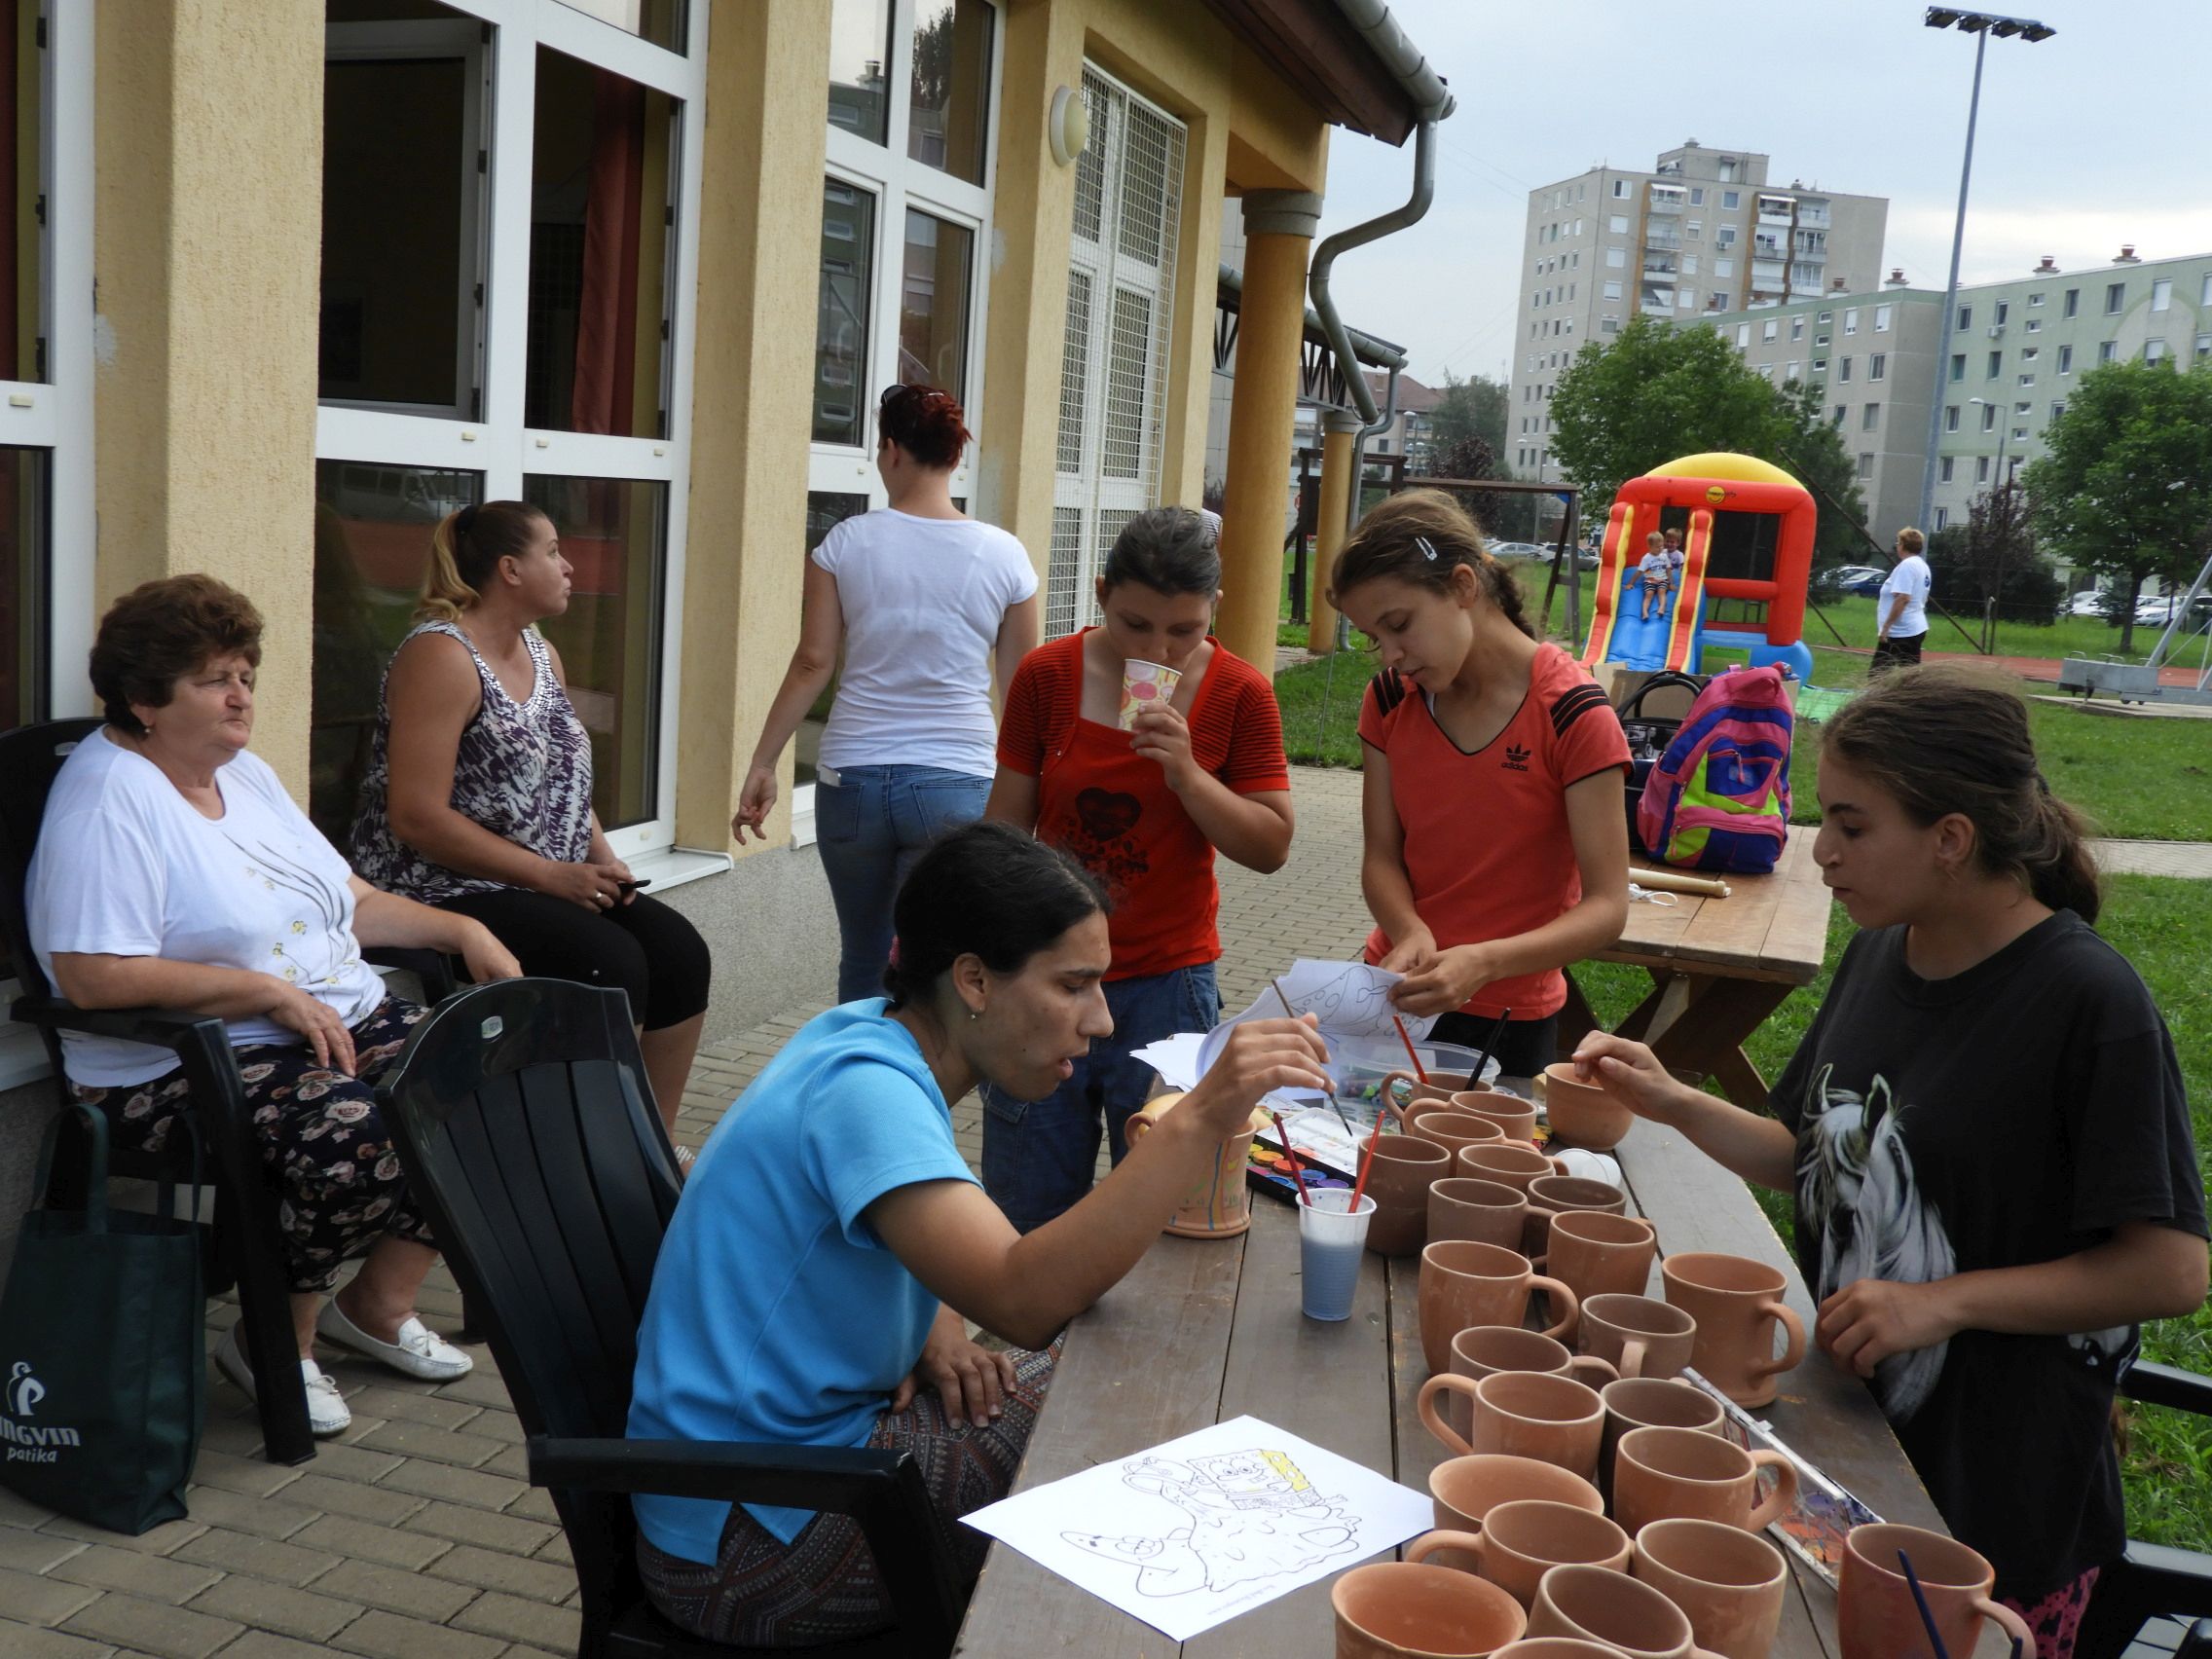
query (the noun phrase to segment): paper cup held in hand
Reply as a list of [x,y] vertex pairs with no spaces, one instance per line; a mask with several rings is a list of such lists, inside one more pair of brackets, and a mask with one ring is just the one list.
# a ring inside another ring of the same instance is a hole
[[1166,666],[1136,659],[1127,659],[1124,664],[1118,722],[1123,730],[1133,730],[1137,715],[1148,708],[1167,706],[1180,681],[1180,672]]

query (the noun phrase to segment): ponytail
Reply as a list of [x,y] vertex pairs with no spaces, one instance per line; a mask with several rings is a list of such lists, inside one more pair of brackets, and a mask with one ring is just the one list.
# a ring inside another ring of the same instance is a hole
[[523,501],[501,500],[464,507],[442,518],[433,530],[424,592],[415,610],[415,620],[456,622],[479,600],[484,587],[493,577],[500,559],[527,554],[539,524],[547,518],[541,509]]
[[1928,827],[1954,813],[1965,817],[1975,827],[1974,862],[1986,875],[2014,877],[2040,903],[2053,910],[2070,910],[2093,925],[2101,907],[2100,880],[2089,847],[2089,828],[2077,810],[2052,793],[2037,763],[2025,705],[2009,687],[1972,669],[1931,665],[1893,672],[1870,684],[1822,727],[1822,751],[1883,782],[1914,821]]
[[1532,640],[1537,633],[1525,615],[1519,583],[1487,549],[1477,525],[1456,498],[1440,489],[1424,488],[1398,492],[1367,513],[1338,554],[1331,572],[1330,602],[1341,607],[1342,595],[1369,581],[1387,576],[1442,594],[1452,591],[1454,571],[1462,564],[1472,569],[1486,596],[1514,627]]

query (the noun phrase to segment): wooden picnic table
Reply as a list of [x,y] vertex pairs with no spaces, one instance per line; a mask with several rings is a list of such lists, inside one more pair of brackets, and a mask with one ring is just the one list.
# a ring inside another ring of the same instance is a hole
[[[1204,1241],[1163,1236],[1126,1278],[1074,1324],[1014,1490],[1028,1490],[1246,1413],[1425,1493],[1428,1471],[1447,1455],[1418,1419],[1415,1399],[1427,1375],[1418,1329],[1418,1259],[1366,1258],[1351,1318],[1338,1325],[1307,1320],[1299,1310],[1297,1218],[1288,1205],[1256,1196],[1253,1227],[1239,1240]],[[1328,1579],[1282,1596],[1181,1645],[1001,1543],[994,1544],[954,1651],[980,1659],[1060,1653],[1150,1659],[1306,1659],[1335,1652]],[[1814,1309],[1792,1259],[1743,1184],[1705,1159],[1677,1132],[1640,1121],[1619,1150],[1633,1211],[1655,1222],[1663,1254],[1714,1249],[1768,1261],[1788,1272],[1788,1302],[1811,1329]],[[1942,1530],[1942,1523],[1868,1391],[1816,1353],[1781,1380],[1781,1396],[1761,1414],[1780,1438],[1887,1519]],[[1773,1659],[1835,1659],[1834,1591],[1791,1556],[1796,1580]],[[2007,1648],[1988,1626],[1977,1654],[2002,1654]]]
[[[1652,990],[1616,1028],[1616,1034],[1647,1042],[1668,1067],[1686,1076],[1716,1078],[1729,1100],[1759,1111],[1768,1104],[1768,1087],[1741,1046],[1793,990],[1817,977],[1824,958],[1831,900],[1813,859],[1814,828],[1790,827],[1783,856],[1768,876],[1724,876],[1732,891],[1727,899],[1677,893],[1674,905],[1633,902],[1618,943],[1595,959],[1642,967],[1653,980]],[[1561,1040],[1570,1045],[1599,1023],[1570,972],[1568,1001],[1559,1019]]]

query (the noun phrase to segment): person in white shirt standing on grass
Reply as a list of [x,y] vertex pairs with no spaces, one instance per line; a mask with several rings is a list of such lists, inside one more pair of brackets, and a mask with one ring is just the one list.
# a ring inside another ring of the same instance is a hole
[[1875,676],[1893,668],[1919,664],[1928,625],[1925,608],[1932,585],[1932,572],[1923,555],[1926,539],[1919,529],[1908,528],[1899,532],[1896,543],[1897,562],[1877,595],[1878,637],[1869,672]]

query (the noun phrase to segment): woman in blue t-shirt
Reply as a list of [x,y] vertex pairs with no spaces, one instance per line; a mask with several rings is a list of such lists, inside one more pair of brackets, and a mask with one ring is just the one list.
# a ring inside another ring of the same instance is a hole
[[1859,928],[1804,1040],[1773,1091],[1774,1118],[1750,1113],[1673,1079],[1643,1045],[1592,1032],[1574,1057],[1646,1118],[1674,1126],[1737,1175],[1795,1195],[1798,1260],[1819,1306],[1816,1340],[1832,1361],[1865,1378],[1952,1532],[1994,1564],[1997,1593],[2032,1626],[2042,1659],[2068,1659],[2098,1572],[2125,1547],[2119,1470],[2109,1423],[2117,1369],[2134,1350],[2139,1321],[2193,1313],[2206,1296],[2205,1196],[2174,1045],[2150,993],[2128,963],[2093,931],[2100,892],[2080,821],[2042,778],[2020,698],[1969,671],[1919,667],[1885,676],[1823,727],[1817,863]]
[[[801,1030],[737,1101],[701,1151],[662,1248],[643,1323],[629,1430],[631,1437],[910,1450],[924,1470],[946,1551],[966,1579],[979,1570],[986,1539],[956,1521],[1008,1492],[1050,1378],[1055,1334],[1136,1264],[1178,1199],[1269,1090],[1325,1086],[1323,1047],[1310,1024],[1284,1020],[1242,1025],[1211,1071],[1110,1176],[1066,1213],[1023,1235],[981,1191],[955,1145],[947,1105],[984,1081],[1024,1100],[1049,1096],[1111,1024],[1101,985],[1112,959],[1103,896],[1094,879],[1061,853],[1006,825],[982,822],[954,830],[923,856],[898,896],[890,996],[831,1008]],[[684,1629],[719,1641],[765,1646],[816,1645],[883,1628],[892,1618],[878,1570],[851,1518],[801,1510],[639,1495],[640,1567],[655,1606]],[[967,1338],[966,1318],[1020,1346],[1014,1352],[988,1351]]]

